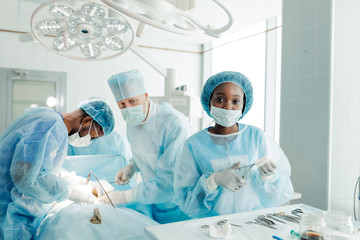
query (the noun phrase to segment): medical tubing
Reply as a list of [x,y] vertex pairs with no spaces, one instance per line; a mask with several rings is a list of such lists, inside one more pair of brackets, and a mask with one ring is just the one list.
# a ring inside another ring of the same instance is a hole
[[[354,192],[353,204],[354,216],[356,222],[357,220],[355,206],[356,193],[357,187],[360,181],[360,176],[359,176],[356,182]],[[360,190],[359,192],[359,196],[358,200],[360,201]]]
[[114,208],[115,210],[116,208],[113,203],[111,199],[103,187],[96,175],[93,171],[89,171],[87,181],[87,183],[90,178],[90,175],[93,174],[97,181],[99,185],[102,189],[104,193],[105,193],[111,204]]

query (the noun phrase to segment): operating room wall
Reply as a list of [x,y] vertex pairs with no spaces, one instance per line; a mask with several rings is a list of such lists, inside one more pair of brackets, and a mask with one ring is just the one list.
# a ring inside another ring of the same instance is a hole
[[359,70],[360,60],[359,56],[360,46],[359,16],[355,13],[360,10],[360,2],[356,0],[343,1],[339,0],[330,1],[325,0],[290,1],[283,0],[282,74],[280,131],[280,144],[289,158],[292,168],[292,181],[296,192],[300,192],[303,196],[299,201],[306,204],[323,209],[334,209],[352,213],[352,204],[353,194],[356,178],[359,174],[360,118],[359,114],[360,99]]
[[[343,209],[349,213],[353,213],[353,198],[356,179],[360,176],[360,105],[360,68],[360,14],[360,1],[356,0],[350,0],[346,1],[338,0],[333,0],[333,49],[332,56],[333,62],[332,73],[332,98],[331,117],[332,121],[331,125],[330,160],[331,165],[330,170],[330,199],[329,203],[331,209],[339,210]],[[358,218],[360,214],[358,210],[357,214]]]
[[[116,119],[116,129],[125,135],[126,127],[112,94],[110,89],[107,84],[107,79],[114,74],[132,69],[139,69],[144,76],[146,86],[150,96],[160,96],[164,94],[164,77],[161,75],[133,53],[129,51],[118,57],[112,60],[92,62],[90,61],[79,61],[66,58],[53,53],[41,45],[33,42],[22,43],[18,40],[20,34],[4,32],[0,32],[0,67],[40,70],[45,71],[59,71],[67,73],[67,89],[66,110],[71,111],[77,108],[79,101],[92,97],[100,97],[108,101],[114,112]],[[144,46],[151,46],[152,48],[141,48],[143,51],[161,66],[165,68],[176,68],[176,85],[187,84],[190,93],[196,96],[200,96],[201,72],[201,54],[197,54],[200,50],[200,45],[190,44],[180,44],[163,42],[147,41],[145,39],[140,42]],[[171,49],[183,50],[181,51],[172,51]],[[166,47],[169,50],[161,50]],[[186,50],[190,52],[183,52]]]
[[302,197],[299,201],[306,204],[323,209],[327,208],[328,204],[329,130],[330,118],[330,42],[331,7],[327,4],[331,1],[316,0],[296,1],[283,0],[283,16],[281,94],[280,119],[280,144],[290,161],[292,172],[291,177],[295,191],[301,193]]

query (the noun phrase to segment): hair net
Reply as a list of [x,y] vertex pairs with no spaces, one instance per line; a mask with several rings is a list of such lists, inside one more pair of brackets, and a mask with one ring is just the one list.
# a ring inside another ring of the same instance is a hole
[[143,94],[147,92],[145,88],[142,74],[137,70],[131,70],[127,72],[118,73],[117,75],[114,75],[108,79],[108,83],[111,89],[116,100],[116,101],[120,101],[125,99]]
[[89,116],[101,126],[104,132],[104,136],[108,134],[113,130],[114,126],[114,121],[113,114],[111,109],[107,103],[99,99],[92,99],[79,103],[79,108],[83,109]]
[[209,106],[210,100],[212,93],[216,87],[225,82],[231,82],[236,84],[242,88],[245,94],[246,102],[245,108],[242,115],[239,120],[243,118],[250,109],[252,105],[253,101],[253,89],[251,84],[247,77],[238,72],[224,71],[210,77],[205,84],[202,91],[201,98],[201,103],[203,108],[207,114],[211,117],[210,112]]

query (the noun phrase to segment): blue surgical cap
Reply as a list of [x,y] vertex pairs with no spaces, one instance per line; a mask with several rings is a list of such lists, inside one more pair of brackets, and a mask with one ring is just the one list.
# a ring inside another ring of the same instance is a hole
[[128,98],[137,96],[143,94],[147,92],[145,88],[142,74],[137,70],[131,70],[127,72],[122,72],[115,75],[114,75],[108,79],[108,83],[111,89],[116,100],[116,101],[120,101]]
[[99,99],[90,99],[92,100],[88,100],[81,102],[78,107],[85,111],[88,115],[102,127],[105,136],[106,135],[107,135],[113,130],[114,126],[114,121],[113,114],[111,109],[107,103]]
[[238,72],[224,71],[210,77],[205,84],[202,91],[201,98],[201,103],[203,108],[208,115],[212,118],[210,114],[209,104],[210,102],[210,98],[215,88],[221,84],[225,82],[231,82],[236,84],[242,88],[245,94],[246,103],[245,108],[242,115],[239,120],[243,118],[250,109],[252,105],[253,101],[253,89],[251,84],[247,77]]

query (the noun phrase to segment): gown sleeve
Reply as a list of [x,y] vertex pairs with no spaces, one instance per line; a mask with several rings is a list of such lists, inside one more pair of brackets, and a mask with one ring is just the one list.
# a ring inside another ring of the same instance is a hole
[[206,180],[211,174],[204,174],[197,163],[195,154],[193,151],[193,147],[189,140],[185,142],[179,161],[176,162],[175,173],[175,181],[174,185],[175,193],[175,201],[182,210],[187,214],[191,216],[200,216],[209,213],[213,208],[215,204],[215,201],[221,192],[221,188],[218,188],[211,192],[207,187]]
[[272,207],[279,206],[292,199],[294,192],[292,184],[290,178],[291,172],[291,168],[288,160],[282,149],[280,147],[270,136],[263,132],[260,136],[258,154],[259,158],[267,155],[277,166],[275,173],[273,177],[267,180],[263,181],[258,170],[252,172],[253,176],[255,180],[255,190],[261,202],[264,207]]
[[67,152],[67,133],[64,135],[64,128],[58,120],[47,129],[38,129],[38,131],[24,134],[20,139],[16,146],[10,168],[10,174],[17,189],[21,192],[27,195],[35,198],[45,203],[48,203],[66,198],[68,194],[68,182],[65,180],[57,176]]

